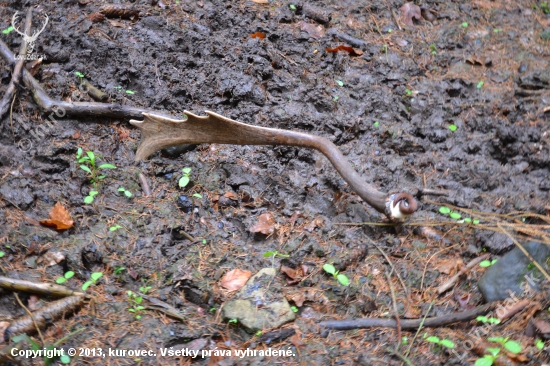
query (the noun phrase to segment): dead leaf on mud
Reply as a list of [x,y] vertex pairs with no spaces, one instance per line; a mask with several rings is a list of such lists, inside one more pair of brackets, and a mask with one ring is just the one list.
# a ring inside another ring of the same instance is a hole
[[253,2],[259,4],[267,4],[270,2],[267,0],[250,0]]
[[417,308],[412,306],[408,306],[404,314],[402,315],[406,318],[411,319],[416,319],[420,317],[421,315],[421,313],[420,309]]
[[38,261],[37,259],[37,263],[41,263],[43,262],[46,267],[52,266],[57,264],[64,260],[65,260],[65,255],[61,252],[57,252],[47,251]]
[[289,340],[296,348],[303,347],[304,345],[304,344],[301,340],[299,335],[298,334],[294,334],[293,336],[289,338]]
[[450,275],[453,275],[460,270],[464,264],[464,262],[459,258],[453,258],[445,260],[440,260],[436,266],[436,268],[439,272]]
[[331,53],[342,51],[348,52],[351,56],[359,56],[363,54],[363,51],[354,48],[350,46],[342,45],[341,45],[334,48],[326,48],[326,52]]
[[255,32],[255,33],[250,34],[251,38],[256,38],[265,39],[266,37],[265,33],[259,32]]
[[311,233],[315,228],[319,228],[323,226],[324,225],[324,221],[321,217],[317,217],[319,218],[316,218],[304,227],[304,229]]
[[258,222],[251,227],[250,228],[250,232],[255,233],[261,233],[266,235],[270,235],[274,233],[275,227],[275,221],[271,213],[266,213],[259,216]]
[[125,24],[121,22],[115,20],[109,19],[107,19],[111,26],[122,28],[126,28]]
[[235,269],[230,271],[223,276],[221,280],[221,286],[228,290],[233,291],[238,290],[243,287],[251,276],[252,272],[247,270]]
[[407,3],[406,3],[400,8],[401,14],[401,21],[408,26],[414,26],[413,20],[412,19],[414,18],[418,20],[422,19],[421,18],[421,10],[419,6],[411,2]]
[[238,196],[236,193],[229,191],[227,192],[225,192],[225,194],[223,196],[232,200],[237,201],[239,197]]
[[305,31],[311,38],[318,39],[322,37],[324,35],[325,31],[323,26],[321,25],[317,25],[305,22],[306,21],[301,21],[297,24],[300,26],[300,30]]
[[295,269],[282,265],[280,269],[280,271],[288,276],[287,283],[290,284],[295,284],[300,282],[307,274],[308,268],[306,265],[302,265]]
[[45,219],[40,221],[41,224],[45,226],[52,227],[56,230],[65,230],[73,227],[74,222],[66,209],[59,201],[52,209],[49,214],[50,219]]

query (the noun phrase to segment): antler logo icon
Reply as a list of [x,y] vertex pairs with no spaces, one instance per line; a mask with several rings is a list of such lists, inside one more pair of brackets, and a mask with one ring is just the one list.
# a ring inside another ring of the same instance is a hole
[[12,22],[11,23],[13,27],[16,32],[23,36],[28,45],[28,54],[32,53],[34,49],[35,43],[38,37],[43,31],[47,25],[49,20],[49,19],[46,13],[45,16],[45,22],[42,28],[38,31],[36,31],[30,36],[19,30],[15,25],[17,21],[18,16],[18,12],[16,11],[12,18]]

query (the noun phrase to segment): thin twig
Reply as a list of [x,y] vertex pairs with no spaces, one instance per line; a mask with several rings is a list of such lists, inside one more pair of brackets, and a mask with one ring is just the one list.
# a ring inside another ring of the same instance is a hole
[[432,301],[429,306],[427,311],[420,324],[408,348],[406,354],[405,352],[405,357],[409,357],[408,356],[412,348],[412,346],[421,330],[423,329],[424,322],[427,317],[428,316],[430,311],[433,306],[435,301]]
[[[26,38],[24,37],[21,43],[19,54],[19,59],[16,63],[13,71],[12,78],[4,95],[4,96],[0,102],[0,120],[8,110],[11,103],[14,95],[16,91],[16,86],[18,85],[21,78],[22,70],[27,70],[23,68],[25,60],[28,46]],[[27,11],[25,23],[25,27],[24,31],[26,35],[30,34],[32,23],[32,6]]]
[[464,274],[481,262],[489,257],[489,254],[485,254],[481,256],[476,258],[471,261],[463,268],[446,282],[440,286],[439,286],[437,290],[438,294],[441,294],[446,291]]
[[14,139],[14,144],[15,142],[15,138],[13,124],[13,106],[16,99],[16,95],[14,95],[13,98],[10,108],[10,122],[12,134],[12,138]]
[[40,339],[41,339],[42,345],[44,348],[45,344],[45,343],[39,327],[38,326],[33,314],[30,311],[22,302],[18,296],[17,292],[13,294],[15,295],[17,301],[22,308],[26,311],[31,318],[33,322],[38,333]]
[[139,177],[143,192],[145,197],[151,196],[151,191],[147,180],[144,174],[143,173],[139,173]]
[[401,328],[399,314],[397,306],[397,302],[395,294],[395,291],[392,284],[390,275],[386,272],[384,272],[389,285],[392,299],[394,314],[396,320],[397,330],[397,340],[395,350],[396,353],[398,353],[400,345],[402,341]]

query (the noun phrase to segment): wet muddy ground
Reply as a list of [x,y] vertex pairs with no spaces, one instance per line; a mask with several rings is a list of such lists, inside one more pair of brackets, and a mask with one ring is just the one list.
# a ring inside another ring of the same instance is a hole
[[[435,289],[451,276],[441,268],[452,258],[466,263],[486,251],[495,259],[515,246],[510,240],[487,231],[441,225],[444,241],[408,226],[340,225],[344,223],[382,223],[385,218],[363,202],[349,187],[321,153],[292,147],[201,145],[163,151],[140,163],[133,162],[141,134],[124,119],[47,116],[35,105],[27,88],[21,87],[10,113],[0,121],[0,263],[5,276],[50,284],[69,270],[76,274],[64,284],[77,290],[96,271],[104,276],[87,290],[95,301],[43,330],[44,340],[50,345],[80,328],[85,329],[65,339],[63,347],[156,350],[157,357],[75,357],[72,364],[158,364],[239,365],[274,364],[371,365],[401,364],[405,361],[390,352],[399,340],[395,329],[381,328],[346,331],[321,331],[316,325],[319,320],[394,316],[389,274],[401,317],[418,318],[450,314],[464,307],[457,299],[470,297],[468,306],[484,303],[476,284],[485,270],[477,267],[445,294],[438,296]],[[548,216],[550,192],[550,60],[548,8],[535,1],[428,1],[421,4],[424,17],[409,27],[400,20],[402,2],[306,1],[123,1],[140,16],[96,15],[106,5],[101,0],[52,2],[0,2],[0,28],[8,29],[13,13],[34,5],[36,27],[47,13],[50,22],[36,42],[34,53],[45,56],[36,77],[52,98],[68,101],[95,101],[80,88],[81,76],[109,95],[111,102],[151,109],[183,119],[185,109],[201,115],[206,109],[248,124],[301,131],[322,136],[334,142],[364,179],[385,192],[406,191],[416,195],[426,189],[445,191],[443,196],[424,196],[413,221],[444,221],[439,205],[447,204],[486,213],[507,214],[518,211]],[[280,272],[265,286],[288,299],[296,318],[282,327],[252,331],[224,316],[223,308],[235,294],[221,287],[222,276],[236,268],[257,273],[263,268],[308,268],[294,285]],[[402,351],[412,365],[471,365],[480,357],[464,345],[476,322],[428,329],[426,333],[455,341],[453,352],[404,330]],[[203,350],[292,350],[292,356],[208,357],[162,357],[159,350],[170,347]],[[132,299],[126,292],[141,289],[185,314],[183,323],[151,309],[132,314]],[[78,148],[94,153],[99,164],[112,164],[118,169],[105,169],[91,205],[83,202],[94,187],[76,159]],[[66,207],[75,224],[69,230],[57,231],[39,225],[58,201]],[[11,292],[0,290],[0,322],[26,315]],[[491,336],[516,336],[527,352],[532,346],[520,330],[502,324]],[[351,283],[345,287],[321,269],[324,263],[335,263]],[[270,236],[250,231],[264,213],[273,217]],[[15,53],[22,39],[15,31],[0,36]],[[8,85],[12,69],[2,60],[2,85]],[[146,198],[138,174],[144,174],[152,193]],[[183,168],[189,168],[189,184],[179,188]],[[356,51],[327,52],[340,45],[351,45]],[[44,259],[48,252],[60,254],[59,263]],[[409,302],[393,270],[398,272],[408,290]],[[261,335],[293,329],[280,338]],[[537,360],[548,360],[548,352],[532,353]],[[391,257],[393,271],[375,245]],[[23,303],[37,302],[32,296],[20,294]],[[45,297],[35,307],[49,303]],[[263,255],[276,251],[284,256]]]

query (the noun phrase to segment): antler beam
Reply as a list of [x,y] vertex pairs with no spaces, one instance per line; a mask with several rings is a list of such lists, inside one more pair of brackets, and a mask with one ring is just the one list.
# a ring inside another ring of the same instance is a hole
[[159,150],[182,144],[193,144],[210,143],[244,145],[280,145],[304,147],[316,149],[325,155],[340,174],[359,196],[378,211],[393,219],[403,219],[415,212],[418,207],[416,200],[409,193],[388,194],[379,191],[364,181],[349,164],[336,146],[326,138],[299,132],[261,127],[249,125],[232,120],[210,111],[206,111],[207,116],[198,116],[186,111],[187,120],[178,120],[143,112],[144,121],[130,120],[131,123],[142,131],[142,139],[136,154],[136,160],[142,160]]

